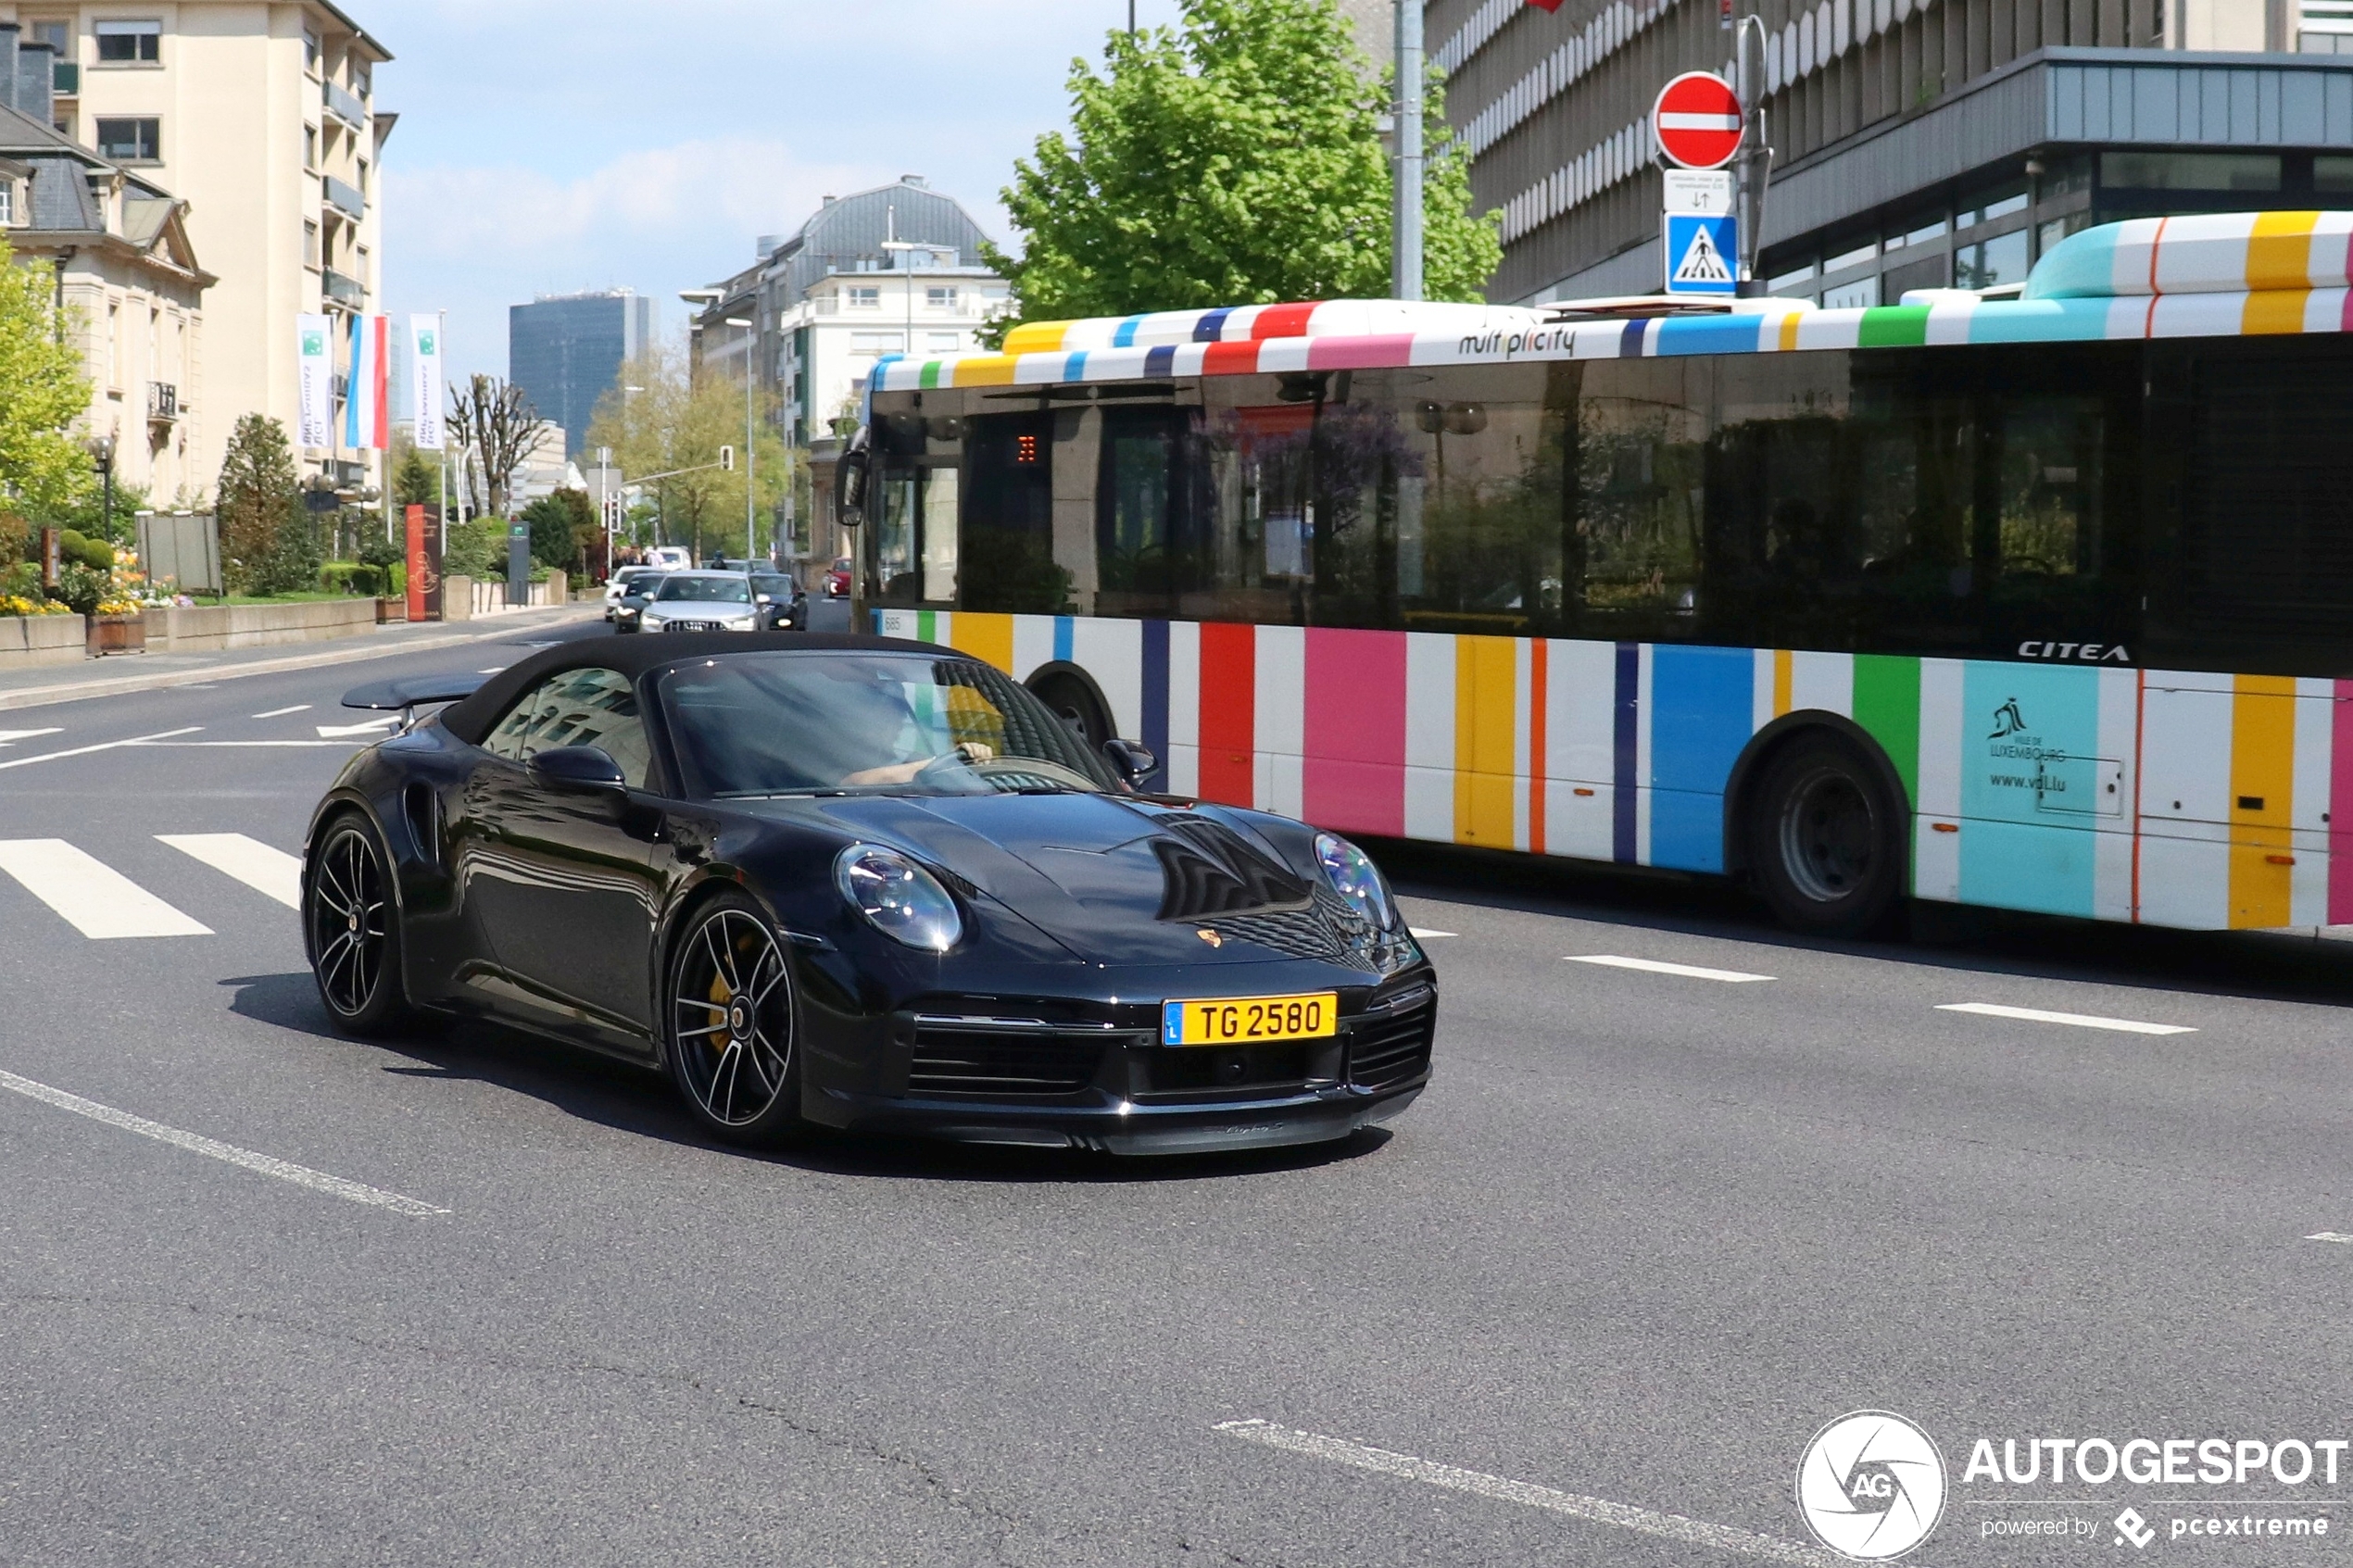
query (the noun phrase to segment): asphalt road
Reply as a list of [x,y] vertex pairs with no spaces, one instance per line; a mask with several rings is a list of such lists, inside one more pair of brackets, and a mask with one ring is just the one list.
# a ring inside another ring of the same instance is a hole
[[[2105,1521],[2126,1500],[2153,1519],[2185,1495],[2331,1503],[2353,1486],[2093,1489],[2096,1540],[1985,1539],[1984,1520],[2036,1512],[1959,1474],[1972,1436],[2349,1436],[2353,1377],[2342,1352],[2353,1246],[2307,1237],[2353,1231],[2352,957],[2336,942],[2159,934],[1948,914],[1875,945],[1790,942],[1733,893],[1396,849],[1388,855],[1443,977],[1438,1083],[1392,1130],[1307,1155],[1158,1162],[837,1143],[771,1160],[706,1143],[658,1080],[522,1037],[470,1026],[385,1048],[328,1030],[271,871],[351,745],[334,699],[364,678],[507,663],[521,648],[488,646],[0,713],[0,867],[100,864],[204,934],[94,938],[0,873],[0,1562],[36,1564],[1709,1564],[1808,1559],[1792,1486],[1801,1449],[1830,1418],[1864,1406],[1902,1411],[1942,1443],[1955,1483],[1944,1523],[1913,1562],[2070,1562],[2117,1553]],[[2232,1562],[2330,1562],[2353,1524],[2323,1543],[2201,1549]],[[1957,1005],[2040,1010],[2194,1032],[2159,1034],[1944,1010]],[[1579,961],[1599,956],[1757,979]]]

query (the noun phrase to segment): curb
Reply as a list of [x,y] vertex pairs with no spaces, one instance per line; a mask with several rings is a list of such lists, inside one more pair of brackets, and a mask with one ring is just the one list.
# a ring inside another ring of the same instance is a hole
[[405,640],[396,646],[333,648],[280,658],[252,660],[211,669],[190,669],[11,691],[0,690],[0,712],[119,695],[128,695],[243,677],[360,661],[420,651],[511,639],[517,633],[562,626],[574,617],[565,616],[484,632]]

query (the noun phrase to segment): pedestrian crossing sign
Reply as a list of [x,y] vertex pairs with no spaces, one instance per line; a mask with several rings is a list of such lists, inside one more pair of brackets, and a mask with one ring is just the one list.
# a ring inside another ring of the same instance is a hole
[[1738,225],[1736,216],[1671,212],[1665,215],[1666,290],[1669,295],[1730,296],[1737,293]]

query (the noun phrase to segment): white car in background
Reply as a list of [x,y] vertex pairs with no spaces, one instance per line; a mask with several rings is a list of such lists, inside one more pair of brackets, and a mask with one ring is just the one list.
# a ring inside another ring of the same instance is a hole
[[658,546],[648,549],[645,558],[645,565],[667,571],[689,571],[695,566],[690,552],[686,546]]
[[666,574],[642,611],[640,629],[647,633],[670,631],[745,632],[760,631],[761,612],[749,574],[737,572],[678,571]]
[[630,593],[632,584],[659,577],[664,569],[649,566],[626,566],[613,572],[606,584],[604,592],[604,618],[609,622],[614,621],[619,614],[622,600]]

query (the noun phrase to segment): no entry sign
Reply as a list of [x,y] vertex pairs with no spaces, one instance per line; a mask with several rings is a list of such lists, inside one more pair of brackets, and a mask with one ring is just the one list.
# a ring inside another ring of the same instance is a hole
[[1743,142],[1743,116],[1738,95],[1722,78],[1711,72],[1697,71],[1681,74],[1668,82],[1657,98],[1652,117],[1657,142],[1668,158],[1686,169],[1718,169],[1730,160]]

